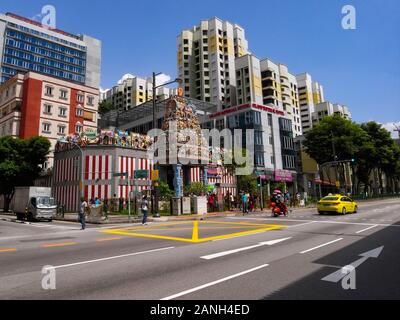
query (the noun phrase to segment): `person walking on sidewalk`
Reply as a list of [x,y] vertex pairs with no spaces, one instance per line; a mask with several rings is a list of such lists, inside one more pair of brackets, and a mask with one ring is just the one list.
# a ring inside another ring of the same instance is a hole
[[141,209],[143,216],[142,225],[147,225],[148,208],[148,202],[147,197],[148,196],[144,195],[141,204]]
[[81,198],[80,210],[79,212],[78,219],[81,224],[81,230],[85,230],[86,226],[85,215],[86,217],[86,212],[88,207],[88,203],[86,202],[84,198]]

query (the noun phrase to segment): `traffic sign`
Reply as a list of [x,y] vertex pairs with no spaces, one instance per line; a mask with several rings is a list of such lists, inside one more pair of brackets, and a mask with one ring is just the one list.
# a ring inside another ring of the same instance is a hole
[[151,180],[154,181],[158,181],[159,179],[159,170],[154,170],[153,169],[152,174]]
[[149,176],[149,170],[135,170],[134,173],[134,178],[137,179],[147,179]]
[[116,172],[118,173],[113,173],[113,177],[127,177],[128,175],[128,173],[120,173]]

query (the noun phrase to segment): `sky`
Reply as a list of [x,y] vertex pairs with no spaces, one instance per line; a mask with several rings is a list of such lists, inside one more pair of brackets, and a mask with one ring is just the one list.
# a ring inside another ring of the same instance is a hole
[[[40,14],[42,6],[50,4],[56,8],[57,28],[73,33],[89,35],[102,40],[102,88],[111,88],[126,73],[147,77],[153,72],[161,72],[175,79],[177,72],[176,38],[181,30],[190,28],[205,19],[216,16],[240,25],[245,29],[250,51],[260,59],[267,58],[288,66],[290,72],[295,74],[307,72],[324,87],[326,101],[348,105],[356,122],[376,121],[384,123],[400,121],[400,0],[394,0],[240,0],[168,0],[149,0],[143,1],[129,0],[98,1],[94,0],[1,0],[0,12],[12,12],[27,17],[33,17]],[[356,30],[346,30],[342,29],[342,7],[349,4],[356,8]]]

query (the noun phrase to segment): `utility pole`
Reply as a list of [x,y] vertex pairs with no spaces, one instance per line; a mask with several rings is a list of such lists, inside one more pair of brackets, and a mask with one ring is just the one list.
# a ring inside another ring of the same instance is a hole
[[[335,180],[336,188],[338,188],[340,192],[340,179],[338,179],[338,171],[337,162],[338,158],[336,154],[336,150],[334,140],[334,135],[332,130],[331,129],[332,144],[332,148],[335,164]],[[339,181],[339,187],[337,187],[337,181]]]

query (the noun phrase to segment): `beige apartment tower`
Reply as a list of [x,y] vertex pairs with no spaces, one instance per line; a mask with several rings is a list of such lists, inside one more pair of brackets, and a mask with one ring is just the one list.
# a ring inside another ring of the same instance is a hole
[[241,57],[248,53],[248,43],[245,37],[244,29],[240,26],[214,17],[210,19],[201,21],[199,25],[195,26],[191,29],[182,31],[177,39],[178,63],[178,75],[183,81],[182,86],[185,96],[217,104],[220,110],[236,105],[235,86],[236,79],[235,74],[235,58]]

